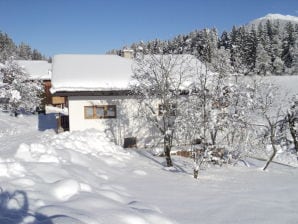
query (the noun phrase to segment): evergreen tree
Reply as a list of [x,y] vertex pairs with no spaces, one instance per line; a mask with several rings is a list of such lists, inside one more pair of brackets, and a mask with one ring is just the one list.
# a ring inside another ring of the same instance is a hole
[[[233,72],[236,73],[245,74],[246,72],[246,68],[244,63],[243,62],[243,48],[242,50],[243,42],[243,36],[241,33],[240,29],[237,29],[234,25],[233,28],[230,34],[231,46],[230,50],[231,58],[231,64],[233,68]],[[241,31],[244,32],[244,30]]]
[[202,31],[196,31],[190,36],[192,36],[191,43],[191,53],[197,57],[200,58],[201,54],[202,56],[201,52],[203,47],[203,40],[202,40],[203,38]]
[[38,50],[34,49],[32,53],[32,60],[43,60],[44,58],[40,52]]
[[280,36],[277,34],[278,35],[274,35],[274,36],[271,43],[271,47],[272,51],[271,52],[272,70],[272,74],[274,74],[281,75],[281,74],[284,69],[284,63],[281,58],[282,52],[282,45]]
[[13,41],[7,34],[0,31],[0,63],[5,63],[5,61],[8,61],[12,56],[16,59],[31,60],[47,60],[47,58],[42,55],[39,51],[35,49],[32,51],[31,47],[27,44],[23,43],[17,46]]
[[230,49],[231,45],[230,38],[227,32],[225,31],[224,30],[219,41],[219,47],[224,47],[226,49]]
[[257,54],[255,70],[257,74],[261,75],[265,75],[264,76],[269,74],[270,68],[271,58],[268,54],[268,53],[264,48],[262,44],[258,44],[257,49]]
[[291,74],[294,75],[298,75],[298,39],[296,39],[295,42],[295,44],[292,51],[293,53],[292,69]]
[[203,31],[201,47],[199,54],[200,54],[199,58],[204,62],[211,63],[215,53],[214,53],[218,47],[218,37],[216,29],[212,28],[214,29],[208,30],[210,29],[204,29]]
[[277,75],[282,75],[282,74],[284,67],[284,63],[281,59],[280,57],[275,57],[275,58],[272,64],[272,74]]
[[0,62],[3,63],[11,57],[14,56],[16,56],[16,46],[12,39],[5,33],[2,33],[0,30]]
[[30,46],[22,42],[18,47],[18,55],[20,59],[28,60],[32,60],[32,54],[33,54]]
[[265,26],[261,24],[259,24],[257,33],[257,37],[258,41],[257,41],[256,62],[255,71],[257,71],[257,74],[266,75],[270,75],[273,71],[273,62],[275,57],[274,56],[272,44],[273,36],[274,33],[273,28],[271,22],[267,22]]
[[272,40],[274,35],[274,31],[273,26],[270,20],[267,20],[266,23],[265,28],[266,34],[268,37],[271,42]]
[[257,56],[257,42],[258,42],[257,38],[257,34],[255,29],[254,27],[249,31],[251,32],[245,32],[242,49],[243,53],[243,62],[245,65],[249,73],[253,71],[255,67]]
[[287,68],[291,68],[293,60],[293,54],[292,50],[294,46],[295,42],[294,37],[294,28],[292,23],[290,22],[288,22],[285,27],[285,36],[283,40],[282,47],[282,53],[281,57],[284,62],[284,63]]

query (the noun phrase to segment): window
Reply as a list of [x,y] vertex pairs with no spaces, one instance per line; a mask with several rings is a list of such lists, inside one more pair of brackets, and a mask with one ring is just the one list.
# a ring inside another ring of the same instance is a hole
[[[177,108],[176,104],[169,104],[169,108],[168,108],[170,116],[176,116],[177,112]],[[168,109],[164,106],[166,105],[160,104],[159,103],[158,110],[158,115],[163,115],[167,110]]]
[[86,106],[85,109],[85,118],[88,119],[92,119],[93,117],[93,107]]
[[96,106],[95,109],[95,116],[98,118],[103,118],[105,115],[105,107],[103,106]]
[[85,106],[84,109],[85,119],[94,119],[111,118],[116,118],[116,105],[101,105],[97,106]]

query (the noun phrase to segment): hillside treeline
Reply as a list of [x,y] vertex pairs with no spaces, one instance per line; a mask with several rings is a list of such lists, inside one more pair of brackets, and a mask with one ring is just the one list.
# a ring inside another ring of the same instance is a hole
[[146,54],[189,54],[194,55],[202,61],[208,63],[212,63],[216,58],[217,49],[221,48],[225,50],[235,71],[247,75],[251,74],[266,75],[293,75],[298,74],[298,24],[289,22],[284,25],[280,25],[278,21],[273,21],[267,20],[267,23],[261,23],[256,26],[255,25],[236,27],[235,25],[230,32],[224,31],[219,35],[216,28],[208,29],[196,30],[187,34],[180,34],[170,40],[162,40],[156,39],[151,41],[134,43],[121,49],[115,49],[106,53],[121,55],[124,48],[133,49],[135,54],[139,52]]
[[5,33],[0,31],[0,62],[2,63],[6,61],[11,57],[14,57],[14,59],[19,60],[47,60],[47,58],[43,55],[36,49],[32,49],[28,44],[24,43],[17,44]]

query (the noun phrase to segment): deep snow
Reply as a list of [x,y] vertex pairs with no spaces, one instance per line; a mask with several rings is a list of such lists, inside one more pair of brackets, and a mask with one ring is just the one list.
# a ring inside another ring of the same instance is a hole
[[272,164],[267,172],[260,171],[265,162],[251,161],[250,167],[240,166],[213,167],[201,172],[199,180],[192,179],[192,160],[180,157],[174,157],[175,168],[168,169],[163,166],[164,158],[152,156],[149,152],[142,150],[125,150],[109,141],[105,134],[94,130],[82,132],[67,132],[57,135],[53,131],[37,132],[37,116],[27,116],[16,118],[0,112],[0,184],[1,188],[0,199],[0,224],[14,223],[44,223],[49,224],[58,223],[69,224],[84,223],[88,224],[109,223],[145,224],[150,223],[183,223],[187,224],[206,223],[297,223],[298,217],[297,209],[298,205],[297,187],[298,183],[298,173],[296,168]]

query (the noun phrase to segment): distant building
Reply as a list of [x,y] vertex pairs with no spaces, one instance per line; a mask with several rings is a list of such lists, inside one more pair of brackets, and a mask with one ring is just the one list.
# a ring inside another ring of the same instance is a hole
[[140,126],[141,124],[136,121],[137,105],[136,99],[130,95],[128,86],[132,76],[132,60],[127,58],[122,57],[115,55],[57,55],[53,57],[52,73],[52,92],[54,96],[61,97],[66,97],[67,101],[69,118],[69,130],[83,130],[91,128],[104,130],[109,129],[115,137],[115,139],[119,144],[123,144],[123,138],[137,137],[141,137]]
[[121,56],[125,58],[132,59],[134,58],[134,50],[132,49],[123,49],[122,51],[122,55]]

